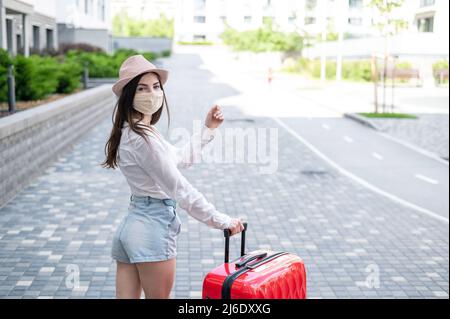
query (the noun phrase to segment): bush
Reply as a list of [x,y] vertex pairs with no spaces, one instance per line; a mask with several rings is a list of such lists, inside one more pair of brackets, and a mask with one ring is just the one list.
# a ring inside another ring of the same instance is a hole
[[17,100],[26,101],[43,99],[51,94],[58,93],[62,93],[67,94],[72,92],[78,88],[80,84],[80,78],[82,73],[82,69],[80,65],[69,61],[67,62],[59,63],[57,59],[49,57],[31,56],[28,58],[19,55],[14,59],[15,71],[16,96]]
[[79,65],[82,69],[86,64],[89,69],[89,76],[99,78],[108,78],[117,76],[117,69],[112,60],[110,56],[105,53],[95,53],[85,52],[72,50],[68,52],[66,57],[69,62]]
[[369,82],[372,80],[372,76],[371,61],[367,60],[360,60],[356,61],[343,61],[342,74],[343,79],[355,81],[362,81]]
[[12,61],[7,51],[6,50],[0,49],[0,75],[1,73],[0,80],[0,102],[6,102],[8,98],[7,76],[8,65],[12,63]]
[[[371,62],[368,60],[359,60],[355,61],[343,61],[342,70],[342,75],[343,79],[355,81],[363,81],[370,82],[372,77],[371,68]],[[298,59],[291,59],[285,62],[284,71],[294,73],[298,73],[315,78],[320,78],[321,74],[321,61],[318,59],[313,59],[300,58]],[[326,79],[334,79],[336,75],[336,71],[337,65],[335,61],[327,61],[326,66]]]
[[58,66],[57,61],[49,57],[30,56],[29,59],[19,55],[14,60],[16,74],[15,79],[17,100],[25,101],[42,99],[55,92],[58,86],[58,78],[54,75],[58,73]]
[[[138,51],[130,49],[118,49],[112,56],[105,53],[99,52],[94,53],[90,52],[84,52],[76,50],[72,50],[67,53],[67,60],[81,66],[83,68],[86,64],[89,69],[89,76],[93,78],[113,78],[117,77],[121,64],[129,57],[140,53]],[[161,54],[157,54],[153,52],[141,53],[145,58],[152,61],[162,55],[169,56],[172,51],[167,50]]]
[[102,48],[98,47],[85,43],[65,43],[59,45],[59,54],[63,55],[67,54],[71,50],[87,52],[95,52],[104,53],[104,51]]
[[397,61],[395,64],[395,68],[398,69],[403,69],[401,70],[408,69],[412,69],[413,67],[411,63],[407,61]]
[[[107,78],[114,78],[118,76],[118,70],[125,59],[132,55],[139,54],[134,50],[119,50],[113,55],[109,55],[103,52],[86,52],[78,49],[68,51],[66,56],[58,56],[54,57],[33,55],[27,58],[21,55],[11,58],[6,50],[0,50],[0,102],[7,102],[7,66],[12,63],[14,68],[16,91],[16,99],[19,101],[37,100],[42,99],[51,94],[57,93],[68,94],[79,88],[83,71],[84,65],[88,64],[90,77]],[[143,53],[144,56],[151,61],[161,56],[169,56],[171,53],[170,49],[158,54],[151,52]]]
[[66,94],[71,93],[80,87],[82,72],[83,74],[83,68],[79,65],[75,63],[69,61],[64,63],[60,65],[57,78],[58,82],[57,93]]
[[433,73],[436,73],[437,71],[442,70],[449,69],[449,61],[447,60],[441,60],[434,63],[433,64]]
[[160,18],[151,20],[143,19],[135,19],[128,16],[127,13],[122,13],[113,17],[112,21],[113,27],[113,32],[114,36],[135,37],[156,37],[173,38],[174,30],[174,18],[169,18],[164,14],[160,14]]
[[239,51],[266,52],[271,51],[293,52],[300,51],[303,47],[303,38],[294,32],[290,33],[281,32],[274,30],[272,23],[268,22],[263,27],[256,30],[252,30],[240,32],[228,26],[226,28],[224,32],[220,36],[225,44],[231,46],[234,50]]
[[163,50],[160,55],[162,57],[170,57],[171,55],[171,50],[169,49],[165,50]]
[[449,66],[449,61],[447,60],[442,60],[435,62],[433,65],[433,74],[437,82],[441,84],[443,84],[444,83],[448,83],[448,78],[444,78],[442,82],[442,83],[441,82],[441,80],[439,72],[445,70],[447,70],[448,72]]

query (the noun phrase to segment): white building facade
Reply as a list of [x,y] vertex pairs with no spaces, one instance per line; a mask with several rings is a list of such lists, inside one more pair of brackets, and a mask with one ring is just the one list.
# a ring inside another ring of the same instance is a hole
[[224,22],[240,31],[260,28],[266,19],[270,19],[281,31],[294,32],[315,36],[321,33],[324,22],[333,29],[341,22],[345,32],[355,34],[366,34],[371,32],[373,9],[363,6],[365,0],[285,0],[244,0],[240,1],[228,0],[177,0],[177,7],[176,32],[178,41],[194,41],[198,40],[219,41],[219,35],[224,29]]
[[[421,60],[426,59],[430,60],[445,59],[449,57],[449,0],[406,0],[403,7],[393,12],[393,17],[407,21],[407,27],[389,38],[387,44],[387,50],[389,54],[397,56],[401,58],[412,60],[417,59]],[[371,37],[366,37],[355,39],[345,40],[341,46],[336,42],[327,42],[322,44],[318,44],[314,47],[307,50],[306,55],[312,58],[319,57],[324,51],[328,57],[334,57],[341,53],[344,58],[354,58],[354,59],[370,57],[372,53],[383,53],[385,49],[385,43],[379,32],[374,31]]]
[[[60,44],[69,43],[84,43],[99,47],[107,52],[111,52],[111,33],[110,0],[65,0],[63,1],[56,1],[56,18],[58,27],[59,41]],[[45,0],[35,0],[38,1],[47,1]]]
[[126,13],[130,18],[140,20],[151,20],[158,19],[162,13],[169,18],[173,18],[175,14],[175,10],[176,0],[111,0],[111,17],[113,18],[117,15],[121,15]]
[[46,50],[56,50],[60,44],[69,43],[87,43],[100,47],[109,53],[111,49],[111,24],[109,10],[109,0],[4,0],[0,0],[0,47],[9,51],[11,55],[22,54],[27,56],[31,53],[41,53]]
[[37,0],[0,0],[0,47],[8,51],[11,55],[22,54],[27,56],[31,53],[38,53],[47,50],[55,50],[57,46],[56,6],[56,0],[50,0],[45,2]]
[[[225,30],[224,22],[240,31],[259,28],[263,25],[263,21],[270,18],[282,31],[294,31],[304,35],[315,37],[321,34],[324,29],[336,33],[340,31],[345,34],[347,38],[365,38],[377,35],[377,30],[373,27],[379,18],[377,10],[369,6],[370,0],[226,0],[176,0],[175,41],[220,41],[219,35]],[[429,32],[443,34],[448,34],[448,0],[405,0],[403,7],[394,11],[393,16],[401,18],[407,21],[409,25],[408,32]]]

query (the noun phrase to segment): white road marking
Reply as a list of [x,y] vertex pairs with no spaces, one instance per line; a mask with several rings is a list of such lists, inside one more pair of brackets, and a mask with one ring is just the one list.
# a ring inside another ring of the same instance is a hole
[[[374,131],[380,136],[384,137],[384,138],[399,144],[414,151],[437,161],[446,166],[449,166],[449,161],[444,159],[433,153],[418,147],[402,140],[396,138],[388,134],[378,131]],[[337,110],[333,107],[322,103],[316,100],[309,97],[299,94],[297,95],[301,97],[317,104],[318,106],[330,111],[332,111],[339,115],[343,117],[346,113],[341,110]]]
[[351,137],[345,136],[344,135],[344,140],[348,143],[353,143],[354,141]]
[[363,179],[351,173],[340,166],[332,160],[326,156],[310,143],[303,138],[296,132],[284,123],[281,119],[277,118],[273,118],[278,124],[284,128],[294,137],[306,146],[318,156],[323,160],[340,172],[343,175],[351,179],[372,191],[388,198],[395,202],[428,216],[446,223],[449,224],[449,219],[427,209],[414,204],[400,198],[371,184]]
[[416,174],[415,177],[416,178],[431,184],[438,185],[439,183],[439,182],[433,179],[426,176],[420,174]]
[[384,157],[377,153],[373,153],[372,156],[377,159],[379,160],[383,160],[384,158]]
[[322,127],[326,130],[330,131],[331,130],[330,126],[326,124],[322,124]]
[[380,132],[376,132],[378,135],[384,137],[384,138],[394,142],[412,150],[423,155],[435,160],[442,164],[446,165],[444,166],[449,166],[449,162],[433,153],[420,148],[416,146],[401,140],[393,137],[387,134]]

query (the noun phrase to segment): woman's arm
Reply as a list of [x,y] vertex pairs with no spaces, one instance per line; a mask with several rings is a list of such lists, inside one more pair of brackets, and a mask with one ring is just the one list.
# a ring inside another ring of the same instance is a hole
[[212,204],[208,202],[204,196],[197,189],[192,186],[180,172],[174,162],[169,159],[166,150],[159,140],[149,136],[148,142],[143,138],[138,138],[134,144],[136,161],[141,168],[157,183],[166,194],[179,203],[180,207],[187,211],[192,217],[212,228],[221,229],[233,228],[233,219],[228,215],[218,212]]
[[200,156],[205,146],[214,139],[217,132],[217,128],[224,122],[224,115],[219,105],[214,105],[208,112],[200,134],[198,133],[194,134],[191,138],[190,142],[186,145],[184,147],[178,148],[167,142],[168,145],[176,155],[178,168],[187,168],[191,166],[196,158],[200,158]]
[[204,147],[208,144],[214,139],[217,134],[217,129],[210,129],[204,124],[202,128],[200,133],[194,133],[191,137],[188,143],[181,147],[177,147],[167,141],[165,142],[171,150],[175,153],[177,161],[176,160],[177,168],[181,169],[183,168],[187,168],[193,165],[195,159],[200,157],[203,151]]

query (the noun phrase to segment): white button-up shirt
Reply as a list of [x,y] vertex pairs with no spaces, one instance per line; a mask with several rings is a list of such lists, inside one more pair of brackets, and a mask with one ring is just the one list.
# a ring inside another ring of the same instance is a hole
[[187,211],[189,215],[212,228],[221,229],[231,228],[231,217],[218,211],[197,189],[192,186],[180,172],[179,168],[186,168],[192,165],[194,160],[208,143],[214,139],[216,133],[214,129],[210,129],[204,125],[200,134],[195,132],[188,144],[183,147],[179,148],[166,141],[154,125],[149,127],[142,126],[145,130],[149,142],[129,128],[129,124],[125,120],[118,152],[117,162],[129,185],[132,194],[163,199],[171,198],[177,201],[180,207]]

